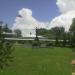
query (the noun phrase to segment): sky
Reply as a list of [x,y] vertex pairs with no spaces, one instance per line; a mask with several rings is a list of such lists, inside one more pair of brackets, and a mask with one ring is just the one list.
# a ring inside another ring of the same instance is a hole
[[0,0],[0,20],[4,21],[4,23],[8,23],[9,27],[11,27],[13,31],[15,29],[20,29],[22,31],[22,35],[25,36],[31,36],[30,33],[32,33],[32,36],[35,36],[35,29],[36,27],[41,28],[43,28],[50,29],[50,28],[58,26],[59,27],[64,27],[66,32],[67,31],[68,31],[72,23],[72,19],[75,18],[75,0]]
[[56,5],[56,0],[0,0],[0,20],[4,21],[4,22],[9,24],[11,26],[14,22],[15,17],[18,15],[18,11],[22,9],[23,8],[27,8],[32,10],[33,14],[33,15],[37,20],[47,22],[53,19],[54,17],[59,15],[59,13],[58,9]]

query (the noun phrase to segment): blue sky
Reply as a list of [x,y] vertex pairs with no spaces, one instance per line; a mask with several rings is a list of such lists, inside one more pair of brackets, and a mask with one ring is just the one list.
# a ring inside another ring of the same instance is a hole
[[14,22],[15,18],[18,14],[18,11],[23,8],[27,8],[32,10],[33,14],[33,18],[34,17],[38,20],[40,21],[47,22],[51,21],[52,19],[60,14],[59,11],[59,10],[56,5],[56,0],[0,0],[0,20],[5,21],[3,22],[10,24],[8,25],[12,25]]

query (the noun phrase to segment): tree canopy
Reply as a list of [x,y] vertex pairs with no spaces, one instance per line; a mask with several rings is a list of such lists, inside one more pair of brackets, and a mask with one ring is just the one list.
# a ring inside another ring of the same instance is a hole
[[14,31],[17,37],[22,37],[22,35],[21,30],[18,29],[14,30]]

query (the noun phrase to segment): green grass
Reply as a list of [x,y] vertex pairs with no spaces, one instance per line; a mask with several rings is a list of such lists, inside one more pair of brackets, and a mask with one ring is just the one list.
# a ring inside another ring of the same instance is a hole
[[69,48],[33,48],[35,49],[30,48],[26,48],[23,46],[17,46],[15,49],[13,54],[15,58],[13,63],[11,63],[11,65],[3,69],[0,73],[0,75],[71,75],[72,69],[72,65],[70,64],[71,60],[75,57],[74,52],[71,52],[73,51]]

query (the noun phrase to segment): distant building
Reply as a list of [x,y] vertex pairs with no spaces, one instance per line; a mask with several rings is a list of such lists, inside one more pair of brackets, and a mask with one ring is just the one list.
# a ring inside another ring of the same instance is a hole
[[4,32],[2,33],[5,38],[12,38],[16,37],[16,34],[14,33]]

